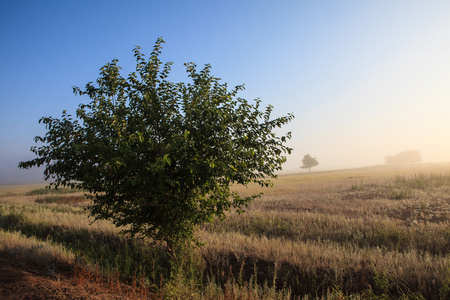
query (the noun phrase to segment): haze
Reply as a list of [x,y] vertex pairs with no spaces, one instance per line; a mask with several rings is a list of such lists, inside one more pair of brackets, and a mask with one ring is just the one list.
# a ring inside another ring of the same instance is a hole
[[293,139],[288,144],[295,149],[284,168],[285,172],[304,172],[300,167],[305,153],[317,158],[320,164],[313,171],[349,168],[384,164],[384,157],[408,150],[419,150],[425,162],[450,162],[450,84],[450,1],[202,1],[2,1],[0,5],[0,86],[0,184],[42,182],[42,170],[18,170],[18,161],[34,158],[29,148],[34,145],[33,136],[45,134],[45,128],[37,122],[43,116],[59,117],[64,109],[74,113],[77,105],[90,99],[72,95],[72,86],[84,87],[85,83],[97,80],[99,67],[117,57],[125,75],[134,69],[133,47],[140,44],[144,53],[150,53],[157,38],[161,36],[165,39],[162,60],[174,62],[171,80],[186,81],[183,63],[193,61],[200,67],[207,63],[212,64],[212,73],[231,86],[244,83],[247,90],[239,95],[249,100],[261,97],[264,105],[275,105],[275,116],[293,112],[297,118],[282,131],[293,131]]

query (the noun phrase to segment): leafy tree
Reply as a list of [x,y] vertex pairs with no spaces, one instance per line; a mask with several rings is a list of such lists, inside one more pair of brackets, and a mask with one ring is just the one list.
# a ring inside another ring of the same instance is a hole
[[403,164],[414,163],[418,163],[422,162],[422,157],[420,152],[415,150],[410,150],[408,151],[404,151],[392,156],[386,156],[385,159],[385,163],[388,164]]
[[166,241],[169,252],[175,244],[185,241],[195,241],[193,234],[195,227],[216,217],[223,219],[226,212],[234,208],[240,213],[259,194],[243,197],[230,190],[230,185],[256,183],[262,186],[269,186],[286,160],[285,153],[290,154],[292,149],[284,145],[291,136],[290,131],[284,136],[278,136],[272,131],[286,124],[294,118],[293,114],[271,119],[272,105],[260,110],[260,99],[255,100],[254,104],[235,96],[244,86],[237,86],[229,91],[226,84],[210,74],[210,66],[206,65],[200,72],[196,72],[196,65],[192,63],[185,64],[190,83],[174,83],[167,80],[172,62],[162,64],[159,58],[164,40],[158,39],[148,61],[137,46],[133,51],[137,63],[136,70],[126,78],[122,77],[116,59],[102,67],[96,84],[89,82],[83,91],[77,87],[73,88],[75,94],[88,96],[92,101],[87,104],[80,104],[75,118],[63,110],[62,118],[44,117],[38,122],[46,125],[47,133],[42,137],[36,136],[35,141],[44,144],[30,148],[37,158],[20,163],[18,167],[26,169],[36,166],[45,165],[44,175],[46,180],[52,180],[48,187],[67,186],[84,190],[92,201],[88,208],[94,219],[109,219],[129,233],[152,238],[155,242]]
[[320,164],[319,163],[316,158],[311,157],[309,154],[306,154],[302,160],[303,164],[301,167],[303,169],[309,169],[309,173],[311,170],[311,168],[316,166]]

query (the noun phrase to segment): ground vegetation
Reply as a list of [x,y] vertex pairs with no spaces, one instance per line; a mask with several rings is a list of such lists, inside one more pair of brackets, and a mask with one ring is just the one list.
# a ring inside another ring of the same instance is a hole
[[[13,187],[0,189],[0,255],[22,266],[34,266],[33,272],[49,274],[52,284],[73,274],[102,279],[104,289],[95,290],[97,296],[107,292],[109,286],[118,293],[118,283],[123,284],[124,298],[140,297],[171,299],[448,299],[450,295],[450,165],[421,165],[394,167],[383,166],[364,169],[281,176],[262,197],[251,204],[244,215],[229,214],[222,223],[218,219],[197,229],[194,234],[206,244],[202,248],[180,250],[176,258],[170,255],[160,246],[149,247],[145,240],[135,240],[126,235],[121,235],[115,225],[105,220],[94,223],[84,209],[90,202],[81,193],[43,194],[17,187],[17,192]],[[259,189],[258,184],[233,188],[238,192],[252,194]],[[86,271],[66,274],[71,268]]]

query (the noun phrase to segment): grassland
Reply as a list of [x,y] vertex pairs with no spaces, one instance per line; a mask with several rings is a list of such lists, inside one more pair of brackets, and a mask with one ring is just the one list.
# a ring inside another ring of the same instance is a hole
[[[170,299],[444,299],[450,299],[450,164],[394,167],[378,167],[340,171],[280,176],[271,189],[263,189],[264,195],[249,206],[244,215],[231,214],[222,222],[216,221],[198,228],[197,234],[205,246],[193,249],[181,249],[176,258],[167,255],[160,245],[152,245],[146,240],[134,240],[118,234],[119,230],[106,221],[92,223],[84,209],[88,202],[83,195],[65,190],[55,193],[48,193],[39,186],[18,186],[0,187],[0,252],[40,266],[45,270],[58,272],[58,264],[68,264],[103,277],[130,283],[149,291],[148,297]],[[261,192],[257,186],[235,187],[241,194]]]

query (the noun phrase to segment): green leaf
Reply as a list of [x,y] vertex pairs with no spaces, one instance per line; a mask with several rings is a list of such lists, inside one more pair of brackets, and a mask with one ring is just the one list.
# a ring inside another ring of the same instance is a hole
[[225,218],[225,212],[233,208],[242,213],[249,203],[260,195],[241,197],[230,192],[230,185],[256,183],[263,187],[271,186],[270,178],[276,178],[275,172],[281,169],[286,159],[282,154],[292,152],[284,143],[291,138],[291,132],[280,137],[272,130],[292,121],[293,115],[271,119],[272,105],[261,109],[261,100],[257,99],[253,102],[237,97],[238,92],[244,89],[243,84],[231,90],[219,78],[212,75],[210,64],[199,70],[193,62],[185,64],[190,83],[174,83],[169,81],[171,63],[162,63],[159,58],[164,41],[160,38],[156,43],[148,60],[137,45],[133,50],[137,69],[125,77],[121,77],[121,69],[116,58],[102,67],[98,79],[87,83],[84,89],[73,87],[73,92],[77,95],[89,97],[90,102],[80,104],[74,117],[63,111],[61,118],[43,117],[38,121],[46,126],[46,136],[34,138],[44,146],[30,148],[37,158],[19,164],[20,169],[44,165],[44,178],[53,180],[52,186],[70,186],[83,189],[91,195],[92,203],[88,208],[95,220],[109,219],[130,233],[149,237],[156,241],[166,241],[170,250],[177,242],[194,241],[194,229],[204,222],[210,222],[214,217]]

